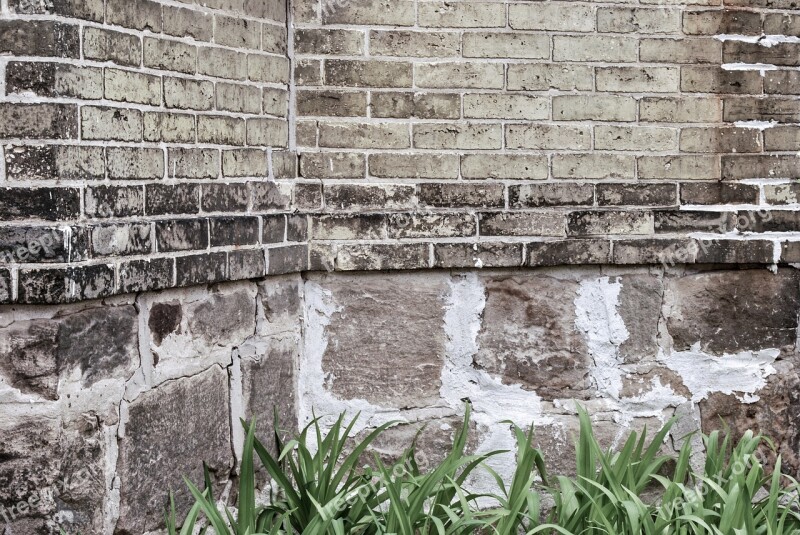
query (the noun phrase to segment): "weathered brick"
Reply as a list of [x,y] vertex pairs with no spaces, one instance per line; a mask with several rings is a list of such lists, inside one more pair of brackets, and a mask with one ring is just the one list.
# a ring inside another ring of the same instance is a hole
[[213,218],[209,220],[210,228],[210,247],[254,245],[259,243],[259,220],[255,217],[230,217],[226,218]]
[[68,303],[101,298],[111,295],[114,290],[114,268],[104,264],[99,265],[63,268],[21,270],[19,274],[19,303],[40,304]]
[[479,225],[481,236],[555,236],[559,237],[565,235],[565,219],[563,214],[559,212],[512,212],[510,213],[494,213],[480,214]]
[[39,96],[48,97],[70,97],[91,100],[103,99],[103,72],[101,68],[83,67],[42,62],[31,63],[17,62],[10,62],[6,68],[6,90],[8,94],[19,93],[34,93]]
[[574,240],[561,240],[553,242],[532,242],[527,245],[527,258],[526,265],[533,267],[544,266],[599,264],[607,264],[611,262],[611,242],[607,240],[593,239],[576,239]]
[[552,173],[555,178],[590,179],[627,178],[634,178],[635,172],[635,157],[626,155],[595,153],[586,154],[554,155],[552,163]]
[[545,35],[539,35],[504,33],[471,32],[463,34],[463,57],[484,58],[511,58],[548,59],[550,55],[550,38]]
[[279,147],[284,148],[288,146],[288,125],[286,121],[277,119],[264,118],[262,119],[247,119],[247,144],[253,146],[258,146]]
[[104,18],[104,4],[103,0],[54,0],[50,2],[32,2],[25,0],[9,0],[9,8],[12,13],[27,14],[56,14],[72,18],[78,18],[98,22],[103,22]]
[[100,218],[144,216],[144,188],[140,186],[93,186],[86,188],[84,195],[84,212],[89,217]]
[[575,184],[561,183],[557,184],[529,184],[509,186],[509,208],[526,208],[568,206],[592,206],[594,202],[594,186],[590,184],[573,183]]
[[262,222],[261,241],[264,244],[272,244],[286,242],[287,226],[287,219],[285,215],[281,214],[282,215],[274,215],[264,216],[261,218]]
[[366,93],[362,92],[324,90],[320,91],[301,90],[297,92],[296,101],[297,113],[302,116],[366,116],[367,102]]
[[603,150],[630,151],[654,151],[659,152],[676,150],[678,147],[677,130],[669,128],[638,126],[633,127],[621,126],[600,125],[595,127],[595,149]]
[[238,149],[223,151],[222,168],[223,177],[264,177],[268,175],[268,170],[266,152],[259,149]]
[[500,125],[475,123],[448,123],[440,124],[432,123],[430,124],[414,124],[413,129],[413,143],[415,148],[440,149],[500,149],[502,144],[502,130]]
[[285,25],[279,25],[264,23],[262,26],[262,50],[266,52],[285,56],[287,54],[288,42],[287,30]]
[[200,254],[176,257],[175,261],[176,283],[179,286],[188,286],[221,282],[225,281],[227,274],[227,254],[223,252],[214,253]]
[[[417,86],[424,88],[448,88],[453,87],[470,88],[501,89],[504,84],[504,72],[503,65],[495,63],[451,63],[444,62],[440,63],[428,63],[416,64],[414,68],[414,78]],[[403,87],[400,85],[382,85],[386,87]]]
[[681,28],[681,10],[673,8],[652,8],[602,7],[597,10],[597,28],[598,32],[619,33],[640,33],[644,34],[679,33]]
[[611,62],[635,62],[638,58],[638,40],[630,37],[614,37],[597,35],[575,36],[558,36],[553,37],[553,60],[558,61]]
[[356,240],[360,239],[369,240],[386,239],[386,219],[384,214],[372,214],[336,215],[322,215],[312,217],[311,228],[312,238],[316,240]]
[[126,256],[146,254],[152,252],[151,227],[150,223],[120,223],[94,226],[90,227],[92,256],[96,258],[115,256]]
[[141,30],[149,30],[155,33],[160,33],[162,28],[162,7],[160,3],[149,0],[107,0],[106,5],[106,23],[122,26],[126,28]]
[[664,210],[654,212],[655,233],[696,232],[694,231],[724,233],[734,228],[733,221],[735,214],[728,212],[678,210]]
[[[259,181],[247,183],[250,198],[252,198],[251,204],[253,212],[258,212],[272,210],[288,210],[291,205],[291,190],[290,186],[273,182],[267,182]],[[248,200],[248,196],[245,196],[244,205],[247,206]],[[320,185],[316,184],[317,188]]]
[[793,151],[800,148],[800,127],[790,126],[778,126],[764,130],[764,149],[767,151]]
[[372,60],[368,61],[360,60],[349,60],[329,59],[324,62],[324,79],[327,85],[354,87],[412,87],[412,64],[405,62],[393,62]]
[[171,178],[208,179],[213,179],[219,177],[220,173],[220,154],[218,150],[212,149],[170,148],[168,151],[168,174]]
[[677,187],[673,184],[598,184],[596,188],[597,202],[598,206],[674,206],[678,204]]
[[640,122],[656,122],[705,123],[721,122],[722,118],[722,103],[717,98],[695,97],[684,96],[679,98],[675,97],[645,97],[640,100]]
[[[202,198],[201,207],[204,212],[243,212],[247,210],[250,196],[250,192],[247,183],[220,183],[216,184],[202,184]],[[259,209],[254,200],[254,210]]]
[[111,61],[122,65],[133,66],[139,66],[142,61],[142,46],[140,38],[134,35],[97,28],[84,28],[83,39],[83,54],[85,58],[100,61]]
[[735,184],[716,182],[698,182],[681,184],[680,193],[680,199],[682,204],[698,205],[721,205],[744,204],[758,204],[759,200],[759,186],[740,184]]
[[487,242],[483,241],[474,244],[466,243],[434,243],[434,267],[451,269],[458,268],[519,267],[522,263],[523,244],[517,243]]
[[302,153],[300,156],[300,175],[304,178],[363,178],[366,170],[365,158],[364,155],[356,153],[327,153]]
[[204,249],[208,248],[208,222],[204,219],[193,219],[189,220],[178,220],[160,221],[156,222],[156,234],[158,251],[163,252],[167,252]]
[[459,160],[457,155],[419,154],[406,154],[386,153],[384,154],[370,154],[369,159],[369,169],[370,175],[381,178],[431,178],[435,179],[458,178]]
[[687,10],[683,17],[683,32],[690,35],[712,35],[727,34],[750,35],[760,35],[762,30],[761,13],[736,10]]
[[262,102],[263,112],[266,115],[270,115],[282,117],[287,117],[289,105],[289,95],[287,91],[281,89],[271,88],[263,88]]
[[395,244],[347,244],[339,246],[336,257],[336,269],[343,271],[384,270],[405,269],[417,269],[421,267],[429,267],[429,248],[427,244],[419,243]]
[[711,180],[720,178],[720,165],[719,158],[714,156],[700,156],[645,156],[638,158],[638,166],[639,178],[646,179]]
[[326,206],[333,210],[351,211],[412,209],[416,202],[416,191],[414,185],[382,185],[360,184],[326,184],[323,192]]
[[1,20],[0,25],[0,54],[9,54],[17,56],[58,57],[71,58],[77,58],[80,54],[80,40],[78,27],[53,21],[41,20]]
[[72,145],[36,145],[18,146],[10,145],[5,148],[6,179],[13,181],[44,180],[100,180],[105,178],[105,159],[102,147],[96,147]]
[[221,110],[241,113],[256,114],[261,114],[262,95],[261,90],[257,87],[240,84],[216,83],[216,109]]
[[214,104],[214,88],[213,83],[206,81],[199,81],[186,78],[179,78],[165,77],[163,82],[164,86],[164,100],[166,107],[171,108],[201,110],[209,110],[213,108]]
[[630,122],[635,121],[637,104],[636,99],[632,97],[617,95],[599,95],[595,96],[573,95],[554,96],[552,102],[554,119],[566,121],[584,121],[588,120]]
[[459,55],[460,41],[458,34],[447,32],[421,32],[394,30],[384,31],[372,30],[369,35],[369,49],[371,55],[384,56],[419,57],[450,57]]
[[279,275],[304,271],[308,269],[308,246],[304,244],[300,245],[292,245],[269,248],[267,251],[267,273],[270,275]]
[[725,70],[720,67],[706,66],[682,66],[681,71],[681,91],[692,93],[762,94],[762,79],[758,71],[731,71]]
[[191,143],[195,141],[196,137],[195,117],[193,115],[173,113],[151,112],[144,112],[143,123],[144,140],[154,142]]
[[520,149],[555,150],[561,149],[570,150],[587,150],[591,148],[591,127],[541,124],[506,125],[506,142],[509,149]]
[[769,64],[783,66],[795,66],[800,65],[800,46],[796,43],[787,42],[779,43],[770,43],[770,46],[765,46],[760,43],[753,43],[738,41],[725,41],[723,44],[723,63],[730,63]]
[[435,207],[454,207],[501,208],[505,206],[504,189],[501,184],[493,184],[433,183],[425,183],[419,185],[418,195],[420,204]]
[[531,4],[525,3],[509,5],[509,25],[515,29],[536,30],[560,32],[594,32],[596,18],[595,9],[589,4],[576,4],[569,2],[550,2],[546,4]]
[[224,145],[245,145],[245,123],[244,119],[224,116],[209,116],[203,115],[198,117],[197,131],[198,135],[198,141],[202,143],[210,143]]
[[2,188],[0,200],[0,217],[6,221],[34,219],[53,221],[60,221],[78,218],[80,210],[80,191],[76,188]]
[[144,66],[155,69],[176,71],[183,73],[192,74],[197,71],[197,47],[183,43],[184,42],[144,37],[143,58]]
[[481,94],[474,93],[464,95],[463,101],[464,113],[464,118],[487,118],[539,120],[547,120],[550,116],[549,99],[542,97],[523,95],[500,95],[492,93]]
[[110,100],[159,106],[161,102],[161,77],[116,69],[105,69],[105,97]]
[[722,43],[714,39],[677,39],[651,38],[640,40],[640,60],[645,62],[668,63],[684,63],[688,64],[707,63],[713,63],[718,64],[722,62]]
[[212,15],[198,10],[193,10],[168,6],[163,6],[163,33],[178,37],[190,37],[200,41],[211,41],[213,34],[213,30],[214,20]]
[[246,80],[248,77],[248,60],[246,56],[238,52],[226,49],[218,48],[201,47],[198,51],[198,72],[205,75],[228,79],[229,80]]
[[417,6],[419,25],[427,27],[468,28],[491,27],[500,27],[505,26],[506,21],[505,6],[497,3],[483,2],[456,3],[440,2],[419,2]]
[[319,130],[319,146],[333,148],[398,149],[410,147],[410,139],[408,125],[397,123],[357,123],[353,122],[337,123],[320,122],[318,126]]
[[[247,56],[247,78],[252,81],[270,83],[280,83],[284,84],[288,83],[289,77],[289,63],[288,58],[268,55],[261,55],[251,54]],[[316,66],[317,72],[317,80],[320,81],[320,63],[316,60],[311,60],[310,64]],[[301,60],[297,66],[298,73],[303,71],[303,64]]]
[[126,179],[135,180],[160,179],[164,177],[165,168],[164,153],[163,149],[131,147],[109,147],[106,151],[107,172],[110,179]]
[[237,17],[232,17],[219,15],[215,15],[214,38],[214,42],[221,45],[235,48],[256,49],[261,49],[261,23]]
[[697,127],[699,128],[685,128],[681,130],[680,139],[680,152],[711,153],[741,153],[762,152],[761,132],[757,129],[737,128],[726,127],[721,128]]
[[750,121],[772,121],[780,123],[794,123],[800,121],[800,101],[796,98],[768,98],[764,99],[742,98],[732,98],[724,100],[723,111],[723,119],[727,122]]
[[568,215],[567,226],[568,236],[591,236],[619,234],[653,234],[653,214],[649,212],[640,212],[632,211],[628,212],[612,211],[585,211],[581,212],[574,212]]
[[[355,55],[363,54],[365,36],[364,32],[351,30],[335,29],[314,29],[298,28],[294,34],[294,48],[296,54]],[[374,55],[379,53],[378,49],[373,47],[371,42],[371,51]]]
[[69,261],[69,235],[73,229],[69,227],[63,228],[16,225],[12,227],[0,227],[0,260],[3,264],[22,263],[65,263]]
[[77,106],[66,104],[34,104],[12,103],[0,103],[0,138],[47,139],[70,139],[77,138],[77,128],[78,124],[77,111]]
[[424,119],[458,119],[461,115],[461,99],[459,94],[432,93],[390,92],[373,92],[370,97],[370,109],[372,117],[399,118],[407,118],[414,117]]
[[228,254],[228,276],[230,280],[238,280],[260,278],[266,275],[266,262],[264,252],[259,248],[254,250],[242,250],[230,251]]
[[800,160],[794,155],[723,155],[722,160],[722,169],[721,173],[723,180],[733,180],[755,178],[772,178],[795,179],[800,178]]
[[622,93],[637,93],[641,92],[654,93],[675,93],[678,89],[680,76],[679,69],[675,67],[601,67],[596,70],[596,86],[598,91],[604,91]]
[[387,218],[388,238],[415,238],[438,237],[438,238],[475,236],[477,231],[477,223],[474,215],[458,213],[446,214],[402,213],[400,214],[389,214]]
[[542,91],[551,89],[566,90],[593,90],[594,84],[593,69],[589,66],[576,64],[536,63],[529,64],[521,63],[508,64],[508,90],[521,90]]
[[410,0],[382,0],[363,4],[359,3],[330,4],[322,6],[322,24],[344,24],[373,26],[378,25],[409,26],[413,25],[415,21],[414,2]]
[[462,156],[461,163],[461,173],[463,178],[472,179],[484,179],[488,178],[501,179],[548,179],[548,164],[546,156],[531,155],[471,154]]
[[119,292],[124,293],[132,293],[165,289],[173,286],[174,274],[174,258],[156,258],[143,260],[135,260],[119,263]]
[[143,120],[141,111],[133,109],[84,106],[81,110],[81,139],[90,140],[142,141],[143,133]]

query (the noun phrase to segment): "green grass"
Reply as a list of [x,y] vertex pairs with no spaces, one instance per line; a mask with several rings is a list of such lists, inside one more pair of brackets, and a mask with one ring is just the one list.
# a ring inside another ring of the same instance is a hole
[[[166,518],[169,535],[213,532],[219,535],[299,534],[318,535],[509,535],[542,533],[572,535],[800,535],[797,481],[781,473],[780,456],[771,472],[761,463],[760,448],[772,446],[768,440],[749,431],[734,445],[729,436],[715,432],[703,437],[706,460],[702,471],[692,470],[690,439],[677,455],[662,454],[662,446],[672,426],[671,421],[649,438],[646,429],[641,433],[632,432],[617,451],[602,449],[594,435],[588,414],[580,410],[580,431],[576,446],[576,477],[548,477],[543,454],[532,446],[533,435],[508,422],[516,441],[516,467],[511,481],[505,481],[484,462],[501,451],[472,456],[466,451],[471,407],[467,406],[464,422],[444,460],[423,472],[416,463],[416,443],[412,443],[395,465],[386,465],[376,454],[372,468],[362,462],[372,443],[391,423],[382,426],[357,442],[350,437],[357,417],[348,422],[343,414],[326,433],[316,419],[292,440],[284,442],[276,430],[273,439],[277,458],[256,436],[255,423],[243,423],[247,434],[242,452],[237,509],[218,509],[207,470],[203,490],[187,480],[187,484],[196,502],[179,526],[173,501]],[[497,488],[489,494],[476,494],[469,490],[469,477],[481,469],[493,475]],[[256,505],[256,460],[271,479],[271,497],[269,505]],[[658,497],[644,501],[643,494],[654,495]],[[555,504],[544,511],[542,503]]]

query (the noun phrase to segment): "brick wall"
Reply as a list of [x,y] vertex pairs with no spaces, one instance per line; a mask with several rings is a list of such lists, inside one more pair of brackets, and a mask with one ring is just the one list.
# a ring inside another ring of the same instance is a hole
[[53,303],[226,280],[264,276],[271,258],[271,272],[302,269],[306,249],[286,242],[304,242],[303,227],[284,214],[291,210],[291,185],[281,179],[293,176],[293,157],[287,153],[289,64],[286,54],[286,6],[281,0],[152,1],[148,0],[10,0],[3,3],[0,24],[0,88],[0,137],[2,141],[0,176],[0,302]]
[[322,188],[311,204],[312,267],[343,270],[430,267],[533,266],[560,264],[723,263],[797,262],[798,193],[800,133],[799,18],[795,1],[647,0],[624,2],[383,1],[325,2],[298,0],[292,4],[297,146],[302,182]]

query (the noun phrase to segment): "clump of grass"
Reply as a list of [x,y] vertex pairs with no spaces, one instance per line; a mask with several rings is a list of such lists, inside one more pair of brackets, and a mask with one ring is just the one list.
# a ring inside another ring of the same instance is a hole
[[[632,432],[619,450],[603,450],[596,439],[587,412],[579,410],[580,431],[576,446],[576,476],[549,478],[542,453],[532,446],[532,431],[526,432],[509,422],[516,441],[516,467],[511,482],[506,482],[484,462],[501,451],[469,456],[466,451],[470,414],[467,404],[463,425],[455,436],[450,451],[440,463],[423,471],[418,466],[415,439],[395,465],[386,465],[376,454],[373,468],[359,464],[372,443],[391,423],[384,424],[356,443],[349,438],[358,417],[346,422],[343,414],[326,433],[316,418],[293,439],[283,442],[275,424],[275,457],[255,435],[255,423],[242,422],[246,430],[240,473],[237,510],[217,507],[207,470],[203,491],[187,479],[186,483],[196,501],[179,528],[173,501],[167,516],[168,535],[187,535],[211,530],[218,535],[456,535],[481,534],[511,535],[540,533],[570,535],[598,534],[617,535],[800,535],[798,482],[782,474],[780,455],[770,475],[758,455],[761,446],[772,446],[767,439],[749,432],[734,445],[730,436],[715,432],[703,437],[707,460],[700,474],[690,467],[692,452],[688,439],[678,455],[661,454],[662,446],[674,422],[670,421],[649,439],[647,432]],[[468,489],[468,478],[478,470],[487,470],[495,479],[497,490],[489,494],[478,494]],[[271,479],[270,504],[256,505],[256,458]],[[643,492],[657,487],[660,491],[658,500],[642,500]],[[543,497],[555,505],[545,514],[542,509]]]

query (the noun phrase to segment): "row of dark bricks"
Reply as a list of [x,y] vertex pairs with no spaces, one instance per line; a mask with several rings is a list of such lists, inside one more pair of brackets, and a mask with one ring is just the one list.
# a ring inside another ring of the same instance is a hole
[[674,234],[691,232],[726,233],[800,232],[800,211],[751,211],[729,212],[703,211],[587,211],[574,212],[532,212],[426,213],[319,214],[315,215],[281,214],[258,216],[220,217],[127,222],[66,227],[27,226],[0,226],[0,264],[78,263],[90,260],[207,250],[217,248],[265,246],[291,242],[383,240],[390,239],[417,239],[537,237],[587,237],[591,236]]
[[[0,221],[54,221],[73,222],[84,217],[95,218],[188,215],[219,212],[235,214],[286,211],[291,209],[340,211],[369,210],[401,211],[444,208],[506,209],[577,207],[677,207],[681,205],[716,205],[759,204],[759,186],[747,184],[711,182],[664,183],[543,183],[506,185],[495,182],[479,182],[425,183],[413,185],[337,184],[310,182],[294,183],[289,191],[274,182],[153,184],[133,186],[101,185],[81,188],[63,187],[8,187],[0,190]],[[792,204],[791,200],[800,198],[800,184],[769,185],[769,201],[776,205]],[[80,210],[82,193],[84,201],[83,215]]]
[[[106,297],[112,295],[253,278],[310,270],[347,271],[444,268],[534,267],[566,265],[660,265],[670,267],[683,264],[774,264],[774,242],[766,240],[663,238],[589,239],[513,243],[496,241],[469,243],[367,243],[315,244],[310,247],[304,244],[285,245],[274,248],[211,252],[174,257],[127,261],[116,265],[106,264],[56,268],[22,269],[17,275],[17,302],[34,304],[71,302]],[[800,242],[782,242],[779,263],[800,263]],[[13,302],[11,272],[6,268],[0,268],[0,303]]]
[[216,251],[173,257],[159,257],[121,262],[115,265],[109,264],[82,265],[70,267],[20,269],[17,275],[17,299],[13,298],[11,273],[9,269],[0,267],[0,303],[17,302],[35,304],[65,303],[106,297],[117,294],[131,293],[222,282],[233,280],[255,279],[266,276],[305,271],[308,266],[308,246],[304,244],[288,244],[265,249],[261,248],[243,249],[232,251]]

